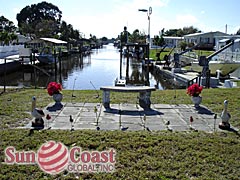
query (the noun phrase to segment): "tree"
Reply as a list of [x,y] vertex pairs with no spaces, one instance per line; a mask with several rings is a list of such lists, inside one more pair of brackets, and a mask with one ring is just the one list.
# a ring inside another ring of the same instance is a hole
[[[46,21],[51,21],[47,23],[55,22],[54,23],[55,25],[60,24],[62,13],[57,6],[54,5],[50,3],[43,1],[43,2],[36,4],[32,4],[31,6],[27,6],[20,11],[17,15],[18,26],[22,34],[34,34],[37,27],[39,27],[39,23],[42,23],[47,24]],[[54,30],[53,34],[57,34],[58,32],[58,30]],[[42,21],[46,20],[45,21],[45,22]]]
[[80,38],[80,34],[78,30],[74,30],[72,25],[70,24],[68,24],[64,21],[63,20],[60,26],[60,37],[59,37],[61,40],[68,41],[75,39],[75,40],[79,40]]
[[101,38],[102,41],[108,41],[108,38],[104,36],[104,37]]
[[192,26],[188,27],[184,27],[182,30],[183,35],[191,34],[196,33],[200,33],[201,31],[196,28],[195,28]]
[[134,30],[133,32],[129,37],[129,42],[134,43],[145,44],[146,42],[146,34],[145,33],[141,33],[138,29]]
[[16,28],[14,25],[14,23],[3,16],[1,16],[0,19],[0,44],[3,45],[9,45],[9,41],[10,42],[14,40],[17,40],[18,37],[17,36],[14,32],[15,32]]
[[56,22],[57,21],[47,20],[42,20],[42,21],[37,24],[36,23],[36,28],[34,29],[34,33],[38,38],[43,37],[54,37],[59,30],[58,26]]
[[187,46],[188,45],[186,41],[181,41],[180,43],[180,47],[182,51],[185,51]]
[[171,30],[167,30],[164,34],[166,36],[174,36],[172,37],[178,36],[178,33],[176,33],[180,30],[178,29],[169,29]]
[[239,29],[236,34],[239,35],[240,35],[240,29]]
[[1,16],[0,19],[0,32],[6,31],[7,32],[11,33],[15,31],[16,30],[16,26],[15,28],[14,23],[3,16]]
[[201,31],[196,28],[195,28],[192,26],[188,27],[183,27],[183,29],[172,29],[168,30],[163,34],[166,36],[168,36],[181,37],[185,35],[190,34],[201,32]]

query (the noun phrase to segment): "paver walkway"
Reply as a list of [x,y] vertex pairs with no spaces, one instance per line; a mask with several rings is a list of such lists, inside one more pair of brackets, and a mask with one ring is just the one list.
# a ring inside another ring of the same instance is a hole
[[[45,124],[45,128],[58,129],[71,129],[70,116],[71,115],[73,119],[72,125],[75,130],[80,129],[95,129],[98,127],[102,130],[119,130],[123,127],[128,127],[128,130],[139,130],[150,129],[151,131],[160,130],[186,131],[193,130],[205,131],[207,132],[220,131],[218,124],[222,121],[218,116],[216,120],[214,120],[214,113],[202,105],[198,108],[196,108],[192,105],[181,104],[177,105],[163,104],[152,104],[150,110],[143,110],[138,104],[111,104],[111,110],[105,110],[101,103],[62,103],[62,106],[55,106],[52,102],[44,110],[45,114],[48,114],[52,117],[49,121],[44,118]],[[192,129],[190,122],[190,116],[193,117]],[[31,128],[31,122],[25,127],[27,128]]]

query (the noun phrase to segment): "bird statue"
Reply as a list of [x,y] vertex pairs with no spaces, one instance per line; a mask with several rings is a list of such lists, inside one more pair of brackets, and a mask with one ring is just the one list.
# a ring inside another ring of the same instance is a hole
[[43,110],[36,108],[36,98],[34,95],[32,98],[32,105],[31,114],[35,119],[36,120],[32,122],[32,127],[44,127],[44,123],[43,119],[42,119],[45,115],[43,111]]
[[149,132],[152,132],[149,127],[144,128]]
[[167,130],[172,132],[174,130],[168,125],[170,125],[170,121],[169,120],[165,123]]
[[191,115],[190,117],[190,126],[192,126],[193,121],[193,117]]
[[97,125],[96,130],[99,131],[100,129],[99,125],[98,127]]
[[73,120],[72,116],[71,114],[69,120],[71,124],[71,131],[75,130],[74,129],[73,126],[72,122],[73,124],[74,118]]
[[48,114],[47,113],[46,118],[48,121],[48,129],[52,129],[51,128],[49,125],[49,121],[51,118],[52,117]]
[[191,115],[189,121],[190,119],[190,130],[198,131],[192,126],[192,124],[194,120],[192,116]]
[[124,131],[128,130],[129,127],[125,127],[121,126],[120,128],[123,132]]
[[228,100],[224,100],[224,108],[222,112],[220,118],[221,116],[222,121],[219,125],[219,128],[222,129],[226,130],[230,128],[230,124],[229,121],[231,117],[230,113],[227,111],[228,105]]
[[165,124],[166,126],[170,125],[170,121],[168,120]]
[[214,133],[216,130],[216,124],[217,114],[214,114]]

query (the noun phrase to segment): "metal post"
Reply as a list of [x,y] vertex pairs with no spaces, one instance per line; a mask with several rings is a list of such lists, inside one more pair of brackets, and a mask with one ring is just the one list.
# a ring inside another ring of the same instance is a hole
[[120,44],[120,79],[122,79],[122,50],[123,52],[122,44]]
[[148,11],[147,9],[139,9],[139,11],[146,12],[147,12],[148,22],[148,36],[147,40],[148,38],[147,46],[148,44],[147,51],[147,80],[146,85],[147,85],[151,84],[149,82],[149,61],[150,57],[149,59],[150,53],[150,40],[151,42],[150,33],[150,16],[152,13],[152,7],[149,7]]
[[6,66],[7,66],[6,62],[6,58],[4,58],[4,92],[6,92]]

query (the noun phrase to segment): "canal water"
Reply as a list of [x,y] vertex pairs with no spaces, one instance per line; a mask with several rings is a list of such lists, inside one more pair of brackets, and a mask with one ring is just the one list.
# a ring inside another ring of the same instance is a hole
[[[128,75],[130,79],[133,84],[138,85],[144,84],[146,80],[146,71],[142,67],[142,63],[134,59],[130,59],[129,70],[128,74],[126,69],[127,59],[125,58],[122,59],[122,68],[120,68],[120,53],[118,49],[112,45],[114,44],[104,45],[102,49],[96,49],[92,50],[91,54],[87,56],[83,56],[78,54],[65,57],[61,59],[61,65],[58,64],[56,74],[54,70],[54,66],[41,66],[45,71],[51,75],[50,77],[38,70],[33,74],[33,68],[29,69],[23,68],[17,72],[7,75],[6,79],[6,85],[11,86],[28,87],[33,86],[42,87],[46,87],[50,81],[57,81],[62,83],[64,89],[73,90],[89,90],[100,89],[101,86],[113,86],[116,78],[125,77]],[[155,87],[159,89],[167,89],[167,84],[164,85],[164,81],[156,80],[154,76],[149,72],[149,80],[150,86]],[[0,79],[0,85],[3,85],[3,76]]]

